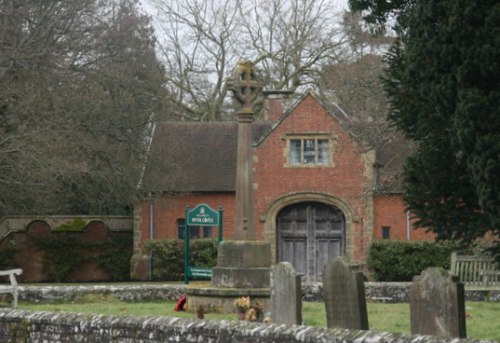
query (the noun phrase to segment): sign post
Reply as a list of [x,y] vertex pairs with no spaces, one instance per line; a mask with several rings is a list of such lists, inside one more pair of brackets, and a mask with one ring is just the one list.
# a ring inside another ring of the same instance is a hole
[[222,234],[223,212],[222,207],[220,207],[218,212],[213,209],[207,204],[199,204],[191,210],[186,205],[185,216],[185,246],[184,253],[185,257],[184,276],[184,283],[188,285],[190,276],[210,278],[211,276],[211,268],[199,267],[190,267],[189,263],[190,251],[190,226],[203,226],[210,227],[217,226],[218,230],[217,244],[222,240],[223,232]]

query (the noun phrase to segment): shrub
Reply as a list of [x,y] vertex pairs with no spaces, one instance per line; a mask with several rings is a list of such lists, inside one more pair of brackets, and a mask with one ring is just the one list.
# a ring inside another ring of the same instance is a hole
[[[184,240],[165,239],[163,240],[153,240],[146,242],[146,247],[152,255],[152,280],[175,281],[179,281],[183,280],[184,274]],[[211,239],[198,239],[190,241],[190,265],[198,267],[212,267],[216,265],[217,252],[216,241]]]
[[190,258],[190,265],[200,267],[212,267],[216,265],[217,259],[217,244],[215,240],[209,239],[200,239],[191,241]]
[[451,252],[463,250],[459,243],[448,241],[431,242],[427,241],[407,241],[381,240],[379,241],[374,241],[370,247],[368,259],[368,266],[373,271],[373,275],[376,281],[411,281],[415,275],[419,275],[425,269],[431,267],[441,267],[445,269],[449,269],[450,259]]
[[153,240],[146,242],[146,247],[152,256],[152,280],[177,281],[182,281],[184,264],[183,258],[184,250],[184,242],[181,240],[165,239],[167,240]]

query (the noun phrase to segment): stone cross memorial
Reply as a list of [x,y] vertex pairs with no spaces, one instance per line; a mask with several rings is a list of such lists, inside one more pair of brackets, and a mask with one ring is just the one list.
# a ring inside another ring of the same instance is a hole
[[465,314],[464,287],[462,283],[458,283],[456,277],[452,276],[449,272],[441,268],[428,268],[422,272],[420,276],[415,276],[409,291],[410,313],[412,334],[466,338]]
[[364,283],[364,277],[362,273],[351,270],[345,257],[335,257],[326,264],[323,276],[323,288],[328,328],[339,328],[365,330],[369,329]]
[[297,274],[291,264],[287,262],[283,262],[275,265],[272,270],[271,279],[271,311],[272,321],[275,323],[291,325],[298,324],[298,325],[302,324],[302,302],[301,279],[300,275]]
[[212,286],[217,287],[244,288],[268,288],[270,281],[271,251],[269,242],[258,240],[254,223],[253,184],[252,174],[253,170],[252,137],[252,123],[255,115],[252,105],[262,88],[262,84],[251,61],[240,61],[227,81],[228,90],[230,89],[241,106],[238,112],[238,135],[236,181],[235,214],[235,224],[233,230],[232,240],[227,240],[220,243],[218,249],[217,266],[212,269]]
[[253,187],[253,172],[252,123],[255,115],[252,105],[262,88],[262,84],[252,63],[248,61],[240,61],[227,81],[227,86],[233,93],[236,100],[241,106],[237,113],[238,121],[237,166],[236,171],[235,222],[232,233],[232,240],[221,241],[218,246],[217,261],[216,267],[212,268],[212,276],[210,288],[191,288],[187,291],[188,297],[188,308],[195,308],[201,304],[206,308],[213,308],[226,313],[230,312],[234,300],[241,297],[251,297],[256,302],[265,307],[269,306],[270,290],[271,251],[269,242],[258,240],[254,220]]
[[236,178],[235,223],[233,234],[233,239],[238,240],[256,240],[256,231],[253,218],[253,193],[252,138],[252,124],[254,117],[254,113],[252,105],[262,88],[262,84],[256,74],[253,64],[248,61],[241,61],[230,76],[227,82],[228,87],[233,93],[236,100],[240,103],[241,107],[237,113],[238,119],[238,138],[237,155]]

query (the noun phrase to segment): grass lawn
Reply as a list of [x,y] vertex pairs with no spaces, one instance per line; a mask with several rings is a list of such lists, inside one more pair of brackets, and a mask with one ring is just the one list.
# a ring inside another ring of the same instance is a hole
[[[196,318],[196,314],[174,311],[175,302],[140,302],[132,303],[122,302],[109,296],[95,295],[88,295],[72,303],[42,304],[20,303],[18,308],[37,311],[63,311],[102,314],[124,316],[128,315],[139,316],[166,316],[188,318]],[[500,302],[466,302],[467,324],[467,337],[479,339],[500,340]],[[369,303],[368,307],[369,325],[372,330],[405,333],[410,333],[409,304],[391,304]],[[322,327],[326,327],[326,317],[323,303],[303,302],[303,319],[305,325]],[[210,314],[205,315],[205,319],[224,319],[237,320],[237,315]]]

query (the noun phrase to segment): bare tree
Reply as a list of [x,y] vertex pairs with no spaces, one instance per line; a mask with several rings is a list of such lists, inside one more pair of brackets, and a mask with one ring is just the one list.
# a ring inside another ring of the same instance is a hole
[[349,37],[348,52],[344,55],[345,59],[337,63],[326,66],[322,71],[320,94],[330,102],[336,103],[343,108],[350,120],[347,123],[358,138],[374,148],[379,148],[396,137],[395,130],[390,129],[386,116],[388,112],[388,103],[383,88],[382,79],[384,64],[382,53],[386,51],[394,38],[380,28],[377,30],[372,27],[365,25],[360,14],[344,11],[341,22],[344,33]]
[[97,0],[72,1],[0,0],[0,213],[120,213],[134,199],[143,138],[149,118],[154,114],[165,110],[163,100],[168,97],[164,90],[163,70],[155,55],[153,35],[148,18],[138,12],[134,0],[119,0],[112,2]]
[[179,115],[192,120],[219,120],[227,118],[225,98],[227,91],[223,82],[239,59],[248,59],[253,61],[262,74],[267,87],[276,90],[297,88],[310,85],[317,85],[320,72],[325,65],[335,63],[342,54],[346,41],[346,37],[341,28],[334,9],[329,1],[317,0],[253,0],[249,1],[237,0],[188,0],[180,2],[161,0],[151,0],[156,6],[160,23],[159,40],[165,63],[169,89],[174,96],[180,111]]

